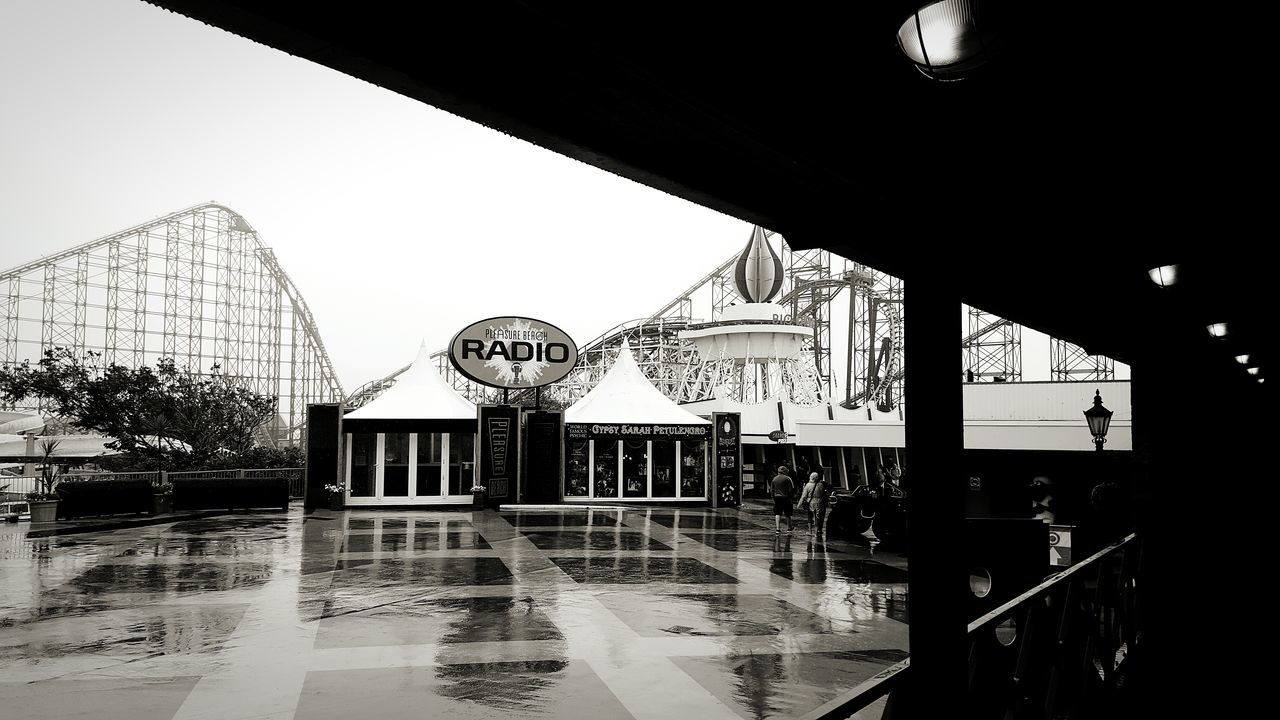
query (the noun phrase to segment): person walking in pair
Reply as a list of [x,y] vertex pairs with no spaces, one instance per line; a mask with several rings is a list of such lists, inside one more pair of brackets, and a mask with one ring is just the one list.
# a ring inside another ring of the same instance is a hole
[[817,472],[812,472],[800,496],[800,505],[807,511],[812,535],[819,536],[823,535],[830,492],[826,483]]
[[771,489],[774,505],[775,533],[781,533],[781,520],[784,515],[787,519],[787,532],[791,533],[794,526],[792,518],[792,499],[795,493],[795,483],[787,473],[787,466],[779,466],[777,475],[771,480]]

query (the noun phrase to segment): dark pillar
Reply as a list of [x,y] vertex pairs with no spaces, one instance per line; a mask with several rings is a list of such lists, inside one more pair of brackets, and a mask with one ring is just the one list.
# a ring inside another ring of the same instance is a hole
[[909,586],[911,681],[905,692],[895,694],[893,705],[894,717],[925,717],[927,705],[941,704],[960,709],[967,692],[967,639],[968,575],[959,546],[964,535],[966,478],[962,476],[963,425],[962,386],[955,374],[957,319],[960,303],[953,278],[926,275],[904,280],[912,286],[906,295],[904,316],[910,317],[911,345],[905,356],[905,440],[911,463],[904,471],[904,484],[909,496]]
[[308,405],[307,412],[306,492],[303,507],[308,510],[328,506],[328,498],[323,486],[330,483],[339,483],[341,476],[341,405],[336,403]]

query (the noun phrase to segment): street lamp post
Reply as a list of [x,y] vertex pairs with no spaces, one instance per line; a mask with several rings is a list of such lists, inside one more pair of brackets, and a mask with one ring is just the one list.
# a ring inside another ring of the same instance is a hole
[[1094,405],[1084,412],[1097,452],[1102,451],[1113,412],[1103,407],[1099,389],[1095,391]]

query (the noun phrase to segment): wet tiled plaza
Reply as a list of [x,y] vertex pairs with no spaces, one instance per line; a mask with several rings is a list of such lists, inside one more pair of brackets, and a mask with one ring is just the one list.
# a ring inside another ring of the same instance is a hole
[[813,541],[802,523],[792,535],[775,535],[765,510],[652,509],[497,512],[395,511],[302,512],[297,506],[288,513],[222,516],[107,532],[31,539],[12,525],[0,532],[0,698],[5,718],[124,718],[142,720],[380,718],[772,718],[799,717],[906,656],[906,561],[862,543]]

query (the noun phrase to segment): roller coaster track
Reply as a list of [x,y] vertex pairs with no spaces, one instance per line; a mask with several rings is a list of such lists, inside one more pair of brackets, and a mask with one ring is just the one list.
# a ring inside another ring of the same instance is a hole
[[[137,368],[165,356],[201,372],[216,363],[226,375],[243,379],[257,392],[280,398],[281,421],[262,436],[271,442],[301,443],[308,403],[333,401],[345,396],[314,317],[301,292],[254,229],[238,212],[217,203],[202,203],[0,272],[0,321],[4,327],[0,363],[40,357],[44,350],[63,346],[78,354],[92,350],[103,352],[104,361]],[[29,330],[39,326],[39,337]]]
[[1012,325],[1011,321],[1004,319],[998,319],[985,326],[965,337],[961,341],[961,347],[966,348],[970,346],[975,342],[999,328],[1008,325]]

